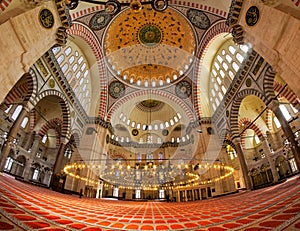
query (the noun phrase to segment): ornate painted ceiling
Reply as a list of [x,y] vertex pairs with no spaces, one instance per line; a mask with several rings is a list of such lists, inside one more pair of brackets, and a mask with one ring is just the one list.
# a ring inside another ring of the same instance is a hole
[[119,80],[124,81],[131,86],[144,87],[161,87],[180,79],[189,68],[193,60],[196,48],[195,36],[190,24],[179,12],[174,9],[170,8],[163,12],[159,12],[145,6],[140,12],[136,13],[129,8],[125,10],[115,18],[109,26],[104,37],[103,47],[108,63],[109,67]]
[[[100,78],[96,66],[101,67],[105,66],[106,70],[103,79],[103,85],[99,90],[107,88],[106,96],[102,98],[105,103],[107,121],[111,122],[114,127],[122,127],[122,129],[114,129],[119,132],[125,127],[130,135],[137,124],[158,125],[171,120],[178,113],[183,116],[178,123],[168,128],[171,132],[178,124],[185,127],[198,117],[196,104],[197,90],[195,86],[199,85],[199,78],[204,79],[208,78],[209,72],[203,73],[199,68],[200,62],[210,65],[214,57],[214,53],[206,54],[204,48],[214,40],[222,43],[222,39],[215,40],[215,36],[226,31],[225,22],[231,1],[211,1],[202,0],[195,2],[178,2],[169,1],[169,7],[163,12],[154,11],[150,5],[143,5],[143,9],[138,12],[133,11],[128,7],[124,7],[117,15],[111,15],[107,13],[102,5],[92,4],[82,2],[76,10],[70,12],[74,22],[82,25],[90,31],[91,35],[86,39],[96,38],[98,47],[91,49],[84,49],[85,55],[98,57],[88,64],[91,68],[90,74],[92,78]],[[208,84],[202,84],[202,92],[209,92]],[[140,136],[149,131],[140,129]],[[82,40],[75,37],[74,42],[82,43]],[[151,110],[151,120],[148,114]],[[161,134],[161,128],[156,131]],[[136,122],[133,127],[132,121]],[[219,46],[214,42],[215,47]]]

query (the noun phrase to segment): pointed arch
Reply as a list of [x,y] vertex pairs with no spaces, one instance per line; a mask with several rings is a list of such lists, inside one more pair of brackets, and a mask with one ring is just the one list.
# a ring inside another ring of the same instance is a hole
[[245,148],[245,135],[246,129],[252,129],[259,138],[260,139],[262,139],[263,135],[262,130],[257,124],[248,118],[243,118],[239,120],[239,127],[240,129],[243,125],[246,128],[241,134],[241,139],[242,147]]
[[239,109],[242,101],[246,96],[253,95],[257,97],[263,101],[264,102],[266,102],[266,100],[265,96],[261,94],[261,93],[254,89],[246,89],[241,91],[234,97],[233,102],[231,106],[231,111],[229,121],[230,119],[231,134],[232,140],[240,136],[239,127],[239,123],[238,119],[239,113]]
[[86,41],[86,42],[90,47],[97,60],[98,72],[99,79],[100,83],[100,103],[98,112],[98,116],[102,119],[104,119],[106,114],[107,109],[108,93],[107,74],[107,70],[105,67],[104,56],[101,49],[101,45],[98,40],[97,36],[88,28],[84,24],[77,22],[73,22],[71,28],[66,31],[70,35],[75,35],[80,37]]
[[267,105],[275,98],[274,83],[276,73],[273,69],[272,67],[273,66],[267,65],[263,80],[263,85],[264,89],[265,97],[266,100],[264,101],[266,104]]
[[66,138],[66,140],[68,140],[70,136],[69,132],[70,130],[70,111],[68,102],[64,95],[60,92],[56,90],[46,90],[42,92],[41,92],[32,102],[35,107],[39,101],[48,96],[57,96],[58,98],[59,103],[61,107],[62,113],[62,123],[61,132],[60,134],[62,138]]
[[153,89],[149,90],[134,91],[130,94],[128,94],[123,97],[113,105],[108,112],[107,117],[107,122],[110,122],[113,114],[125,103],[137,97],[142,96],[146,96],[150,93],[148,92],[150,91],[153,96],[157,96],[162,97],[171,101],[182,108],[186,114],[190,121],[194,121],[194,117],[193,113],[190,109],[186,103],[176,96],[165,91],[161,91]]
[[266,111],[266,120],[267,128],[270,129],[268,130],[272,132],[273,130],[272,122],[273,124],[272,117],[272,113],[273,113],[271,109],[268,108]]
[[[202,68],[204,58],[208,50],[209,46],[213,42],[217,35],[219,35],[223,33],[230,33],[232,29],[226,25],[226,21],[225,20],[221,20],[212,25],[211,27],[205,34],[200,43],[200,46],[196,55],[196,63],[193,75],[194,75],[196,79],[196,83],[200,82],[201,75],[200,77],[201,70],[201,66]],[[200,86],[199,84],[194,84],[193,89],[193,91],[197,94],[194,94],[194,105],[196,114],[199,119],[202,115],[202,112],[200,100],[199,96],[201,91]]]
[[26,104],[34,94],[33,94],[36,89],[35,84],[36,86],[36,79],[34,78],[33,77],[31,73],[25,73],[16,84],[9,92],[1,104],[5,111],[11,104],[18,102],[17,103],[21,104],[26,105]]
[[278,92],[282,92],[280,94],[280,96],[285,97],[292,106],[296,108],[298,107],[298,108],[300,107],[299,102],[300,102],[298,97],[297,96],[288,86],[284,85],[281,83],[275,81],[274,84],[274,91]]
[[49,129],[54,129],[56,137],[56,147],[58,148],[61,142],[60,138],[61,128],[62,124],[63,124],[62,120],[58,118],[53,118],[55,119],[52,119],[43,125],[39,131],[38,130],[38,134],[41,138],[47,133]]

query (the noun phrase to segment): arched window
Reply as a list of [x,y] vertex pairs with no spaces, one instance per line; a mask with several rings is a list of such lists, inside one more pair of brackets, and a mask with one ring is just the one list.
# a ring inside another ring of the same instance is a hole
[[11,170],[13,162],[13,159],[10,157],[8,157],[6,161],[4,169],[9,172]]
[[34,171],[32,178],[34,180],[38,180],[39,173],[39,169],[36,168]]
[[58,64],[60,64],[64,61],[64,57],[65,58],[63,54],[61,54],[57,59]]
[[12,119],[15,120],[17,119],[22,109],[22,106],[20,105],[18,106],[17,107],[14,112],[12,116]]
[[146,156],[148,162],[152,162],[154,158],[153,157],[153,153],[149,151],[147,154],[147,158]]
[[42,143],[44,143],[45,144],[47,140],[47,135],[44,135],[42,139]]
[[67,73],[65,72],[67,71],[69,66],[68,63],[66,63],[62,66],[61,71],[62,69],[63,73]]
[[58,52],[62,49],[60,47],[56,47],[52,49],[52,51],[54,54],[54,55],[58,54]]
[[[65,75],[65,76],[69,83],[77,98],[85,110],[88,111],[91,101],[89,91],[90,93],[91,85],[89,79],[89,67],[84,55],[76,45],[71,43],[63,49],[57,49],[53,50],[56,58],[61,67],[61,69]],[[75,93],[74,89],[78,89]],[[70,58],[65,59],[66,56]]]
[[12,107],[12,105],[11,105],[4,111],[7,115],[8,114]]
[[221,46],[216,54],[215,58],[213,61],[211,68],[211,81],[210,86],[211,90],[210,101],[212,106],[212,110],[215,111],[222,101],[224,96],[226,93],[228,88],[230,87],[231,83],[240,67],[241,64],[247,55],[250,45],[245,45],[241,46],[234,44],[233,39],[227,39]]
[[21,125],[22,128],[25,128],[28,122],[28,117],[25,117],[22,122]]
[[276,127],[279,128],[281,127],[281,125],[278,119],[276,118],[278,117],[274,117],[273,121],[274,121]]
[[65,49],[65,52],[66,56],[70,55],[70,54],[72,51],[71,47],[67,47],[67,49]]
[[75,60],[75,58],[73,54],[69,59],[69,63],[72,64]]
[[159,161],[162,162],[163,160],[163,153],[161,151],[159,154]]

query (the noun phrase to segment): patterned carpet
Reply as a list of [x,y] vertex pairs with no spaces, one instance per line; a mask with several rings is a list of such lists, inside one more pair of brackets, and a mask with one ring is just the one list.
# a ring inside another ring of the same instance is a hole
[[0,175],[0,230],[41,230],[45,231],[82,230],[86,231],[109,230],[207,230],[211,231],[232,230],[262,231],[267,230],[286,230],[291,231],[300,230],[300,181],[299,177],[292,178],[281,184],[263,189],[220,197],[202,201],[178,203],[156,202],[141,202],[119,201],[82,198],[72,195],[66,195],[18,181],[8,175]]

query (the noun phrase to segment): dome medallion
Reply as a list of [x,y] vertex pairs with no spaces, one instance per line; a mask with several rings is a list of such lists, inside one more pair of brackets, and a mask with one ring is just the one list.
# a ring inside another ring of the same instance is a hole
[[146,46],[151,46],[149,47],[156,45],[160,43],[162,38],[162,33],[160,29],[155,25],[147,24],[143,26],[142,26],[138,33],[138,38],[140,43]]
[[103,48],[105,53],[107,65],[116,78],[128,85],[137,88],[166,87],[182,78],[193,62],[196,45],[194,32],[189,22],[183,15],[173,8],[169,7],[163,12],[159,12],[145,7],[137,13],[128,8],[118,14],[110,24],[105,32],[103,42]]

